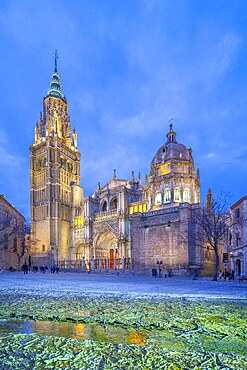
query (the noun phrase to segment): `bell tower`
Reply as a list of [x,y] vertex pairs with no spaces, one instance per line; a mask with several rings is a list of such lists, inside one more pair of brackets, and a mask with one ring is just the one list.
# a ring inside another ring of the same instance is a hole
[[55,64],[48,93],[43,100],[43,112],[40,113],[40,117],[35,127],[35,138],[34,143],[30,148],[30,180],[31,242],[33,258],[33,263],[52,266],[62,260],[70,260],[74,258],[73,237],[73,216],[79,214],[83,195],[83,191],[80,187],[80,154],[77,148],[77,136],[75,128],[71,133],[70,118],[68,114],[67,100],[63,93],[57,66],[58,55],[56,50],[55,55]]

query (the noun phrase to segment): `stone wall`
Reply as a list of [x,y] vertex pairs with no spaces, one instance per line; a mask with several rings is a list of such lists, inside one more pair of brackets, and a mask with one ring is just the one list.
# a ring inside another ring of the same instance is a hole
[[157,268],[157,260],[162,260],[162,268],[164,274],[171,270],[177,274],[189,274],[189,270],[190,266],[198,265],[201,260],[200,252],[196,245],[193,227],[191,227],[191,206],[188,204],[175,207],[165,208],[161,210],[135,214],[130,218],[131,228],[131,251],[133,266],[134,270],[150,273],[152,268]]

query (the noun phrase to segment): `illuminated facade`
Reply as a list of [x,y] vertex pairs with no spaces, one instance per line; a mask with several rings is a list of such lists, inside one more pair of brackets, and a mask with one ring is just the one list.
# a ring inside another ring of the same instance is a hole
[[80,154],[77,148],[77,137],[76,130],[71,131],[70,119],[68,113],[68,108],[66,99],[62,91],[62,88],[57,70],[57,55],[55,58],[55,66],[47,96],[43,99],[43,111],[40,115],[40,118],[35,127],[35,139],[34,143],[30,148],[30,186],[31,208],[31,246],[33,250],[33,264],[53,265],[59,261],[68,260],[74,260],[79,257],[83,236],[81,231],[81,227],[83,223],[83,190],[80,186]]
[[171,125],[168,133],[166,142],[157,152],[151,163],[149,175],[146,177],[146,181],[143,193],[143,201],[136,204],[134,203],[130,205],[130,226],[131,254],[133,267],[137,270],[149,270],[156,266],[157,261],[162,261],[162,266],[167,269],[186,274],[193,268],[201,268],[203,258],[202,249],[196,246],[195,226],[192,220],[192,211],[199,208],[200,196],[200,177],[199,170],[195,170],[191,147],[189,150],[183,144],[179,143],[176,138],[176,133]]
[[142,201],[142,192],[141,179],[139,174],[137,181],[134,177],[134,173],[132,173],[132,180],[126,180],[118,179],[114,170],[113,178],[105,185],[101,188],[100,182],[92,197],[85,198],[85,222],[84,226],[86,253],[86,259],[91,260],[93,256],[96,262],[102,260],[103,265],[107,261],[109,268],[114,268],[114,263],[122,266],[130,261],[131,257],[130,232],[129,211],[129,205],[133,202]]
[[57,69],[57,58],[55,58],[55,68],[48,93],[43,102],[43,111],[35,128],[35,142],[30,148],[31,215],[31,242],[33,259],[32,263],[50,265],[57,263],[60,267],[99,268],[132,268],[138,271],[148,271],[156,266],[157,260],[162,260],[164,268],[187,274],[192,267],[201,268],[203,261],[203,252],[196,247],[195,238],[195,229],[192,224],[192,211],[200,207],[200,173],[195,168],[191,150],[176,140],[176,133],[171,125],[164,144],[157,152],[151,163],[150,172],[142,187],[140,173],[137,180],[132,172],[132,180],[118,179],[115,170],[112,179],[102,187],[100,183],[92,196],[84,198],[83,190],[80,186],[80,154],[77,148],[77,135],[75,130],[71,133],[67,102],[62,90]]

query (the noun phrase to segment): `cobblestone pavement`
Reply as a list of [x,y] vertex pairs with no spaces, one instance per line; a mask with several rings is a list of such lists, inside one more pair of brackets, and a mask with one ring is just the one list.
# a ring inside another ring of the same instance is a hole
[[25,294],[74,295],[102,295],[112,296],[116,295],[125,296],[154,298],[152,297],[169,298],[182,297],[195,299],[199,298],[206,299],[222,299],[247,300],[247,282],[239,283],[238,280],[230,281],[221,280],[214,283],[211,278],[198,278],[198,280],[194,280],[184,277],[159,278],[144,276],[134,276],[126,274],[115,274],[77,273],[61,272],[57,274],[44,273],[30,273],[26,275],[20,272],[2,272],[0,275],[0,293],[8,294],[12,293]]

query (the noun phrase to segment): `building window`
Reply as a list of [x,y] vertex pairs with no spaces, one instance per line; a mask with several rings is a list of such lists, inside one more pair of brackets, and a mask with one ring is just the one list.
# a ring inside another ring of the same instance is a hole
[[104,200],[101,206],[101,210],[102,212],[106,212],[107,210],[107,202],[105,201]]
[[68,170],[71,174],[73,170],[73,165],[70,163],[68,163]]
[[183,197],[183,201],[186,202],[190,202],[190,192],[188,188],[186,188],[185,190],[184,188]]
[[171,201],[171,192],[170,188],[166,188],[164,194],[164,203],[167,203]]
[[115,197],[111,202],[111,209],[113,210],[117,210],[117,198]]
[[60,158],[61,164],[61,166],[64,170],[66,166],[66,162],[64,158]]
[[42,167],[42,163],[41,159],[38,159],[36,164],[37,168],[37,170],[40,170]]
[[17,252],[17,238],[15,237],[13,241],[13,251],[16,252]]
[[177,202],[181,201],[180,193],[180,189],[179,188],[175,188],[174,191],[174,201]]
[[159,170],[157,167],[154,171],[154,175],[155,177],[159,176]]
[[155,205],[158,205],[162,203],[162,196],[160,191],[158,191],[157,193],[156,191],[155,198]]
[[205,258],[206,260],[210,260],[211,259],[211,255],[210,248],[208,245],[205,252]]
[[236,218],[239,218],[240,216],[240,211],[239,207],[236,211]]
[[43,166],[46,167],[47,165],[47,158],[45,157],[43,157]]
[[45,245],[43,243],[42,248],[42,252],[45,252]]
[[198,203],[198,198],[196,192],[195,195],[195,203]]
[[7,233],[5,234],[4,235],[4,249],[8,249],[9,237]]
[[231,247],[232,244],[232,234],[230,232],[229,237],[229,243]]

